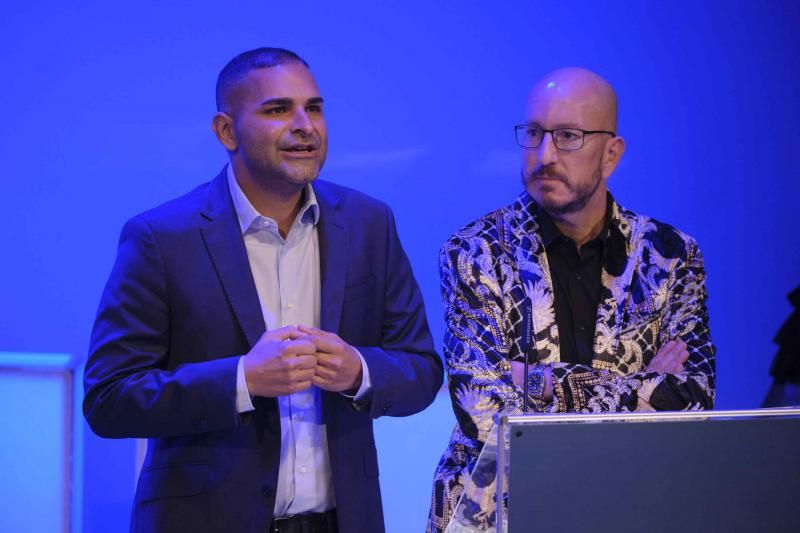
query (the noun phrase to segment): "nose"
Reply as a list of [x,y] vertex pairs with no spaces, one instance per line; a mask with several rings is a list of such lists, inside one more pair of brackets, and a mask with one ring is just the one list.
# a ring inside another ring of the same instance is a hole
[[291,126],[292,132],[301,132],[305,134],[311,134],[314,128],[311,119],[305,109],[299,108],[292,114]]
[[546,132],[543,137],[541,143],[537,149],[537,157],[539,164],[544,166],[552,164],[556,162],[558,153],[551,132]]

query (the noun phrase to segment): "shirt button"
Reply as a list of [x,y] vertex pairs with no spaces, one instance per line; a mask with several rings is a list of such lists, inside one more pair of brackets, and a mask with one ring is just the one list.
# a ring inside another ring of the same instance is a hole
[[302,467],[301,465],[300,472],[303,474],[305,474],[307,471],[308,470],[306,466],[304,464]]
[[289,309],[293,309],[295,307],[294,303],[288,303],[287,306]]
[[578,273],[575,274],[575,279],[579,281],[583,280],[582,279],[582,276]]

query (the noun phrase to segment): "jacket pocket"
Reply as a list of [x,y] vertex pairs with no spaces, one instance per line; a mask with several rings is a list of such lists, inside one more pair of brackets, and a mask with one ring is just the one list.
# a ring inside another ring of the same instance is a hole
[[206,464],[183,464],[142,471],[139,480],[137,489],[136,500],[141,503],[153,500],[167,498],[173,498],[193,496],[201,493],[205,490],[210,467]]

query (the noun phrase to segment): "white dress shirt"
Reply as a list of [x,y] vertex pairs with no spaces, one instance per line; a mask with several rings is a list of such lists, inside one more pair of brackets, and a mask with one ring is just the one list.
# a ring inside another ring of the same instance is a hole
[[[235,178],[232,167],[228,165],[228,183],[242,233],[267,331],[289,325],[304,325],[320,328],[321,283],[318,232],[319,208],[313,188],[309,184],[304,191],[304,202],[285,239],[280,235],[276,221],[258,213],[244,193]],[[312,385],[308,390],[277,398],[280,416],[281,434],[280,466],[274,511],[275,516],[287,516],[308,512],[321,512],[335,507],[326,429],[322,421],[320,389]],[[254,409],[247,387],[242,358],[239,359],[237,381],[237,408],[240,413]],[[368,369],[361,355],[363,379],[355,398],[360,398],[369,391],[370,383]]]

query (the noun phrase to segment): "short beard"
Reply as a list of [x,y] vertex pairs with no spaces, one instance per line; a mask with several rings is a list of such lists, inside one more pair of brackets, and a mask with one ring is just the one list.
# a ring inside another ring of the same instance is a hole
[[[556,218],[559,218],[569,214],[577,212],[584,209],[598,189],[602,181],[602,172],[599,167],[592,175],[592,182],[584,184],[579,184],[573,189],[565,179],[561,181],[575,193],[575,198],[567,203],[561,205],[548,203],[543,200],[541,206],[547,213]],[[532,177],[527,180],[523,174],[523,182],[529,181],[536,178]]]

